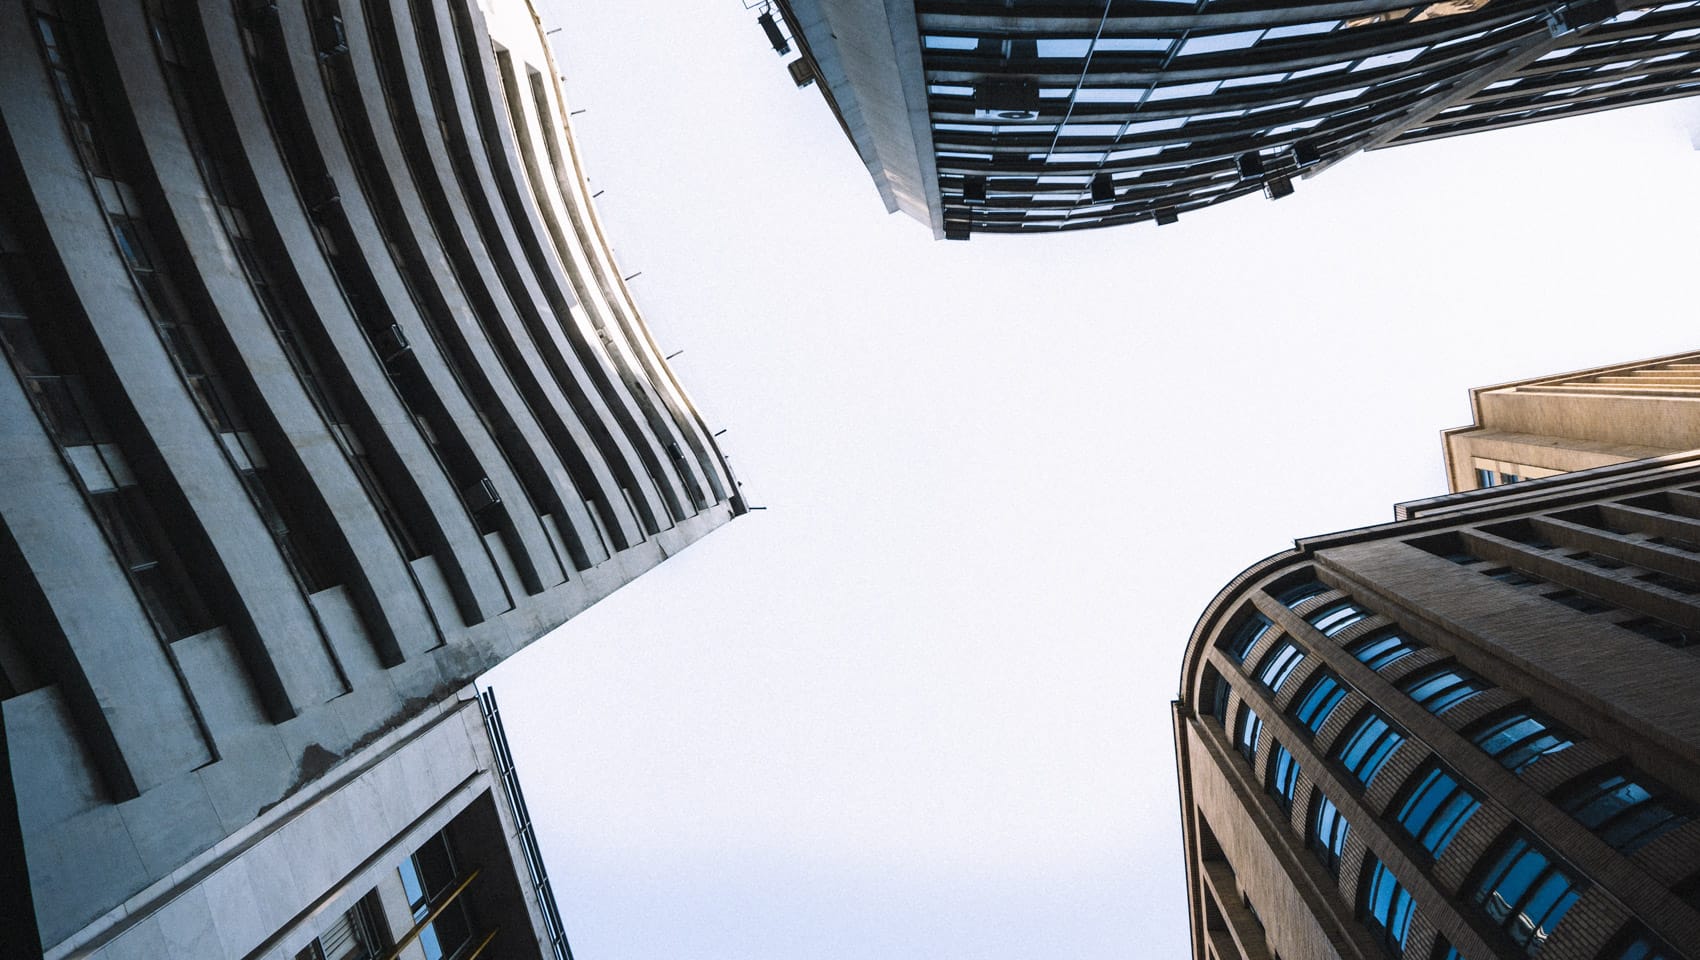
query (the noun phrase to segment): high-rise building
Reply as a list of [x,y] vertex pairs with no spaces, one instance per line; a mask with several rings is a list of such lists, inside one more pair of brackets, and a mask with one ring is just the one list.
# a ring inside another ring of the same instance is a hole
[[1336,960],[1342,958],[1609,960],[1696,960],[1700,953],[1700,620],[1700,451],[1401,505],[1396,523],[1305,539],[1239,574],[1208,606],[1190,638],[1174,715],[1194,960]]
[[[195,863],[212,869],[268,815],[305,797],[498,662],[745,509],[735,479],[634,306],[588,199],[555,67],[532,9],[517,0],[324,0],[187,4],[150,0],[23,0],[0,5],[0,671],[5,776],[0,808],[6,903],[0,954],[74,957],[111,936]],[[272,878],[239,871],[241,896],[267,897],[289,871],[274,857]]]
[[966,239],[974,232],[1038,233],[1147,221],[1166,224],[1190,210],[1255,192],[1277,200],[1306,178],[1359,151],[1700,93],[1700,10],[1689,0],[1641,5],[1615,0],[1449,0],[1285,5],[1213,0],[1117,0],[1073,4],[1040,0],[773,0],[791,34],[764,12],[775,49],[801,48],[791,71],[801,84],[816,79],[891,211],[902,210],[931,227],[936,237]]
[[1700,448],[1700,354],[1684,354],[1472,389],[1471,394],[1472,424],[1442,432],[1450,490],[1459,492]]

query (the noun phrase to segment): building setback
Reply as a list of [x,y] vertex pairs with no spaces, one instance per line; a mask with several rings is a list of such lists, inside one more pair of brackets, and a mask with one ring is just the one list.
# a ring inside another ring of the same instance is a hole
[[1146,221],[1167,224],[1190,210],[1255,192],[1277,200],[1306,178],[1359,151],[1700,93],[1700,8],[1691,0],[1637,6],[1616,0],[1455,0],[1257,4],[1234,0],[1106,0],[1100,3],[1000,0],[772,0],[793,36],[772,25],[775,48],[801,48],[791,71],[800,83],[815,80],[872,175],[889,211],[902,210],[931,227],[936,237],[966,239],[974,232],[1041,233]]
[[1700,935],[1700,724],[1700,453],[1693,452],[1400,506],[1397,523],[1307,539],[1243,572],[1206,608],[1189,641],[1174,716],[1194,960],[1307,960],[1391,957],[1440,960],[1540,957],[1545,960],[1696,960]]
[[[72,956],[119,933],[190,865],[218,857],[256,822],[453,696],[480,673],[746,509],[730,470],[633,305],[588,199],[554,66],[531,8],[514,0],[326,0],[184,4],[153,0],[25,0],[0,5],[0,705],[4,721],[7,875],[6,956]],[[268,878],[235,872],[229,882],[263,899]]]
[[1683,354],[1473,389],[1471,393],[1472,424],[1442,432],[1450,490],[1458,492],[1700,448],[1700,354]]

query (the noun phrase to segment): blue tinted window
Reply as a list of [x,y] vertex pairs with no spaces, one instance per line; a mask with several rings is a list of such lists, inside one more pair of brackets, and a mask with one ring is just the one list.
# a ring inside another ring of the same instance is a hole
[[1335,750],[1334,757],[1366,787],[1372,783],[1375,776],[1404,737],[1376,712],[1367,711],[1351,732]]
[[1261,718],[1248,706],[1243,709],[1238,724],[1239,728],[1236,740],[1236,747],[1245,757],[1249,761],[1255,761],[1257,743],[1262,724]]
[[1597,773],[1570,787],[1559,797],[1559,805],[1614,848],[1626,853],[1632,852],[1691,819],[1691,814],[1685,805],[1667,798],[1667,792],[1639,774]]
[[1344,849],[1349,831],[1349,824],[1332,801],[1322,793],[1317,793],[1317,799],[1311,819],[1309,834],[1309,845],[1331,872],[1337,874],[1339,862]]
[[1405,656],[1415,652],[1421,645],[1393,632],[1379,632],[1350,644],[1346,649],[1358,659],[1375,670],[1379,670]]
[[1403,954],[1414,909],[1413,899],[1380,861],[1372,857],[1369,861],[1371,868],[1364,883],[1360,914],[1380,942],[1397,957]]
[[1472,900],[1527,956],[1538,952],[1566,912],[1580,896],[1582,887],[1544,852],[1519,836],[1511,842],[1486,870],[1472,892]]
[[924,44],[927,49],[948,50],[973,50],[977,48],[979,40],[973,37],[929,35],[924,38]]
[[1437,714],[1491,687],[1486,681],[1454,666],[1442,666],[1401,683],[1401,688],[1431,713]]
[[1320,674],[1311,684],[1294,709],[1294,715],[1299,722],[1313,733],[1318,732],[1332,711],[1346,695],[1347,689],[1333,674],[1324,672]]
[[1308,620],[1315,628],[1326,636],[1334,636],[1349,626],[1367,618],[1369,614],[1348,601],[1330,606],[1311,615]]
[[1553,730],[1550,724],[1526,712],[1518,711],[1488,722],[1471,737],[1478,746],[1508,769],[1520,773],[1542,756],[1561,751],[1574,744],[1571,739]]
[[1305,654],[1292,640],[1285,640],[1274,649],[1264,661],[1258,675],[1261,682],[1273,691],[1277,691],[1298,665],[1305,658]]
[[1496,476],[1494,471],[1485,469],[1475,469],[1478,487],[1485,488],[1495,486]]
[[1642,928],[1631,934],[1631,938],[1621,951],[1608,954],[1611,960],[1682,960],[1675,952],[1665,947]]
[[1397,820],[1432,856],[1438,857],[1480,805],[1478,800],[1445,771],[1435,766],[1423,774],[1397,814]]
[[1283,809],[1290,809],[1294,795],[1299,767],[1297,761],[1285,747],[1277,743],[1272,751],[1271,772],[1269,791],[1276,797]]
[[1271,622],[1261,614],[1254,614],[1239,626],[1224,645],[1224,650],[1238,662],[1242,663],[1251,649],[1272,626]]

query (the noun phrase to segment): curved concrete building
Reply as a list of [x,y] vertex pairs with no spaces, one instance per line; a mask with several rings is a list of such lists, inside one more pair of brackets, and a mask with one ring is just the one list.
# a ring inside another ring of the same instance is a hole
[[53,957],[81,955],[171,893],[190,865],[225,856],[239,831],[577,612],[745,510],[735,479],[633,305],[589,201],[555,68],[529,6],[468,0],[206,0],[18,0],[0,5],[0,643],[0,692],[12,803],[7,831],[23,839],[7,902],[32,904],[35,925],[5,924]]
[[1246,570],[1213,600],[1190,637],[1174,714],[1194,960],[1492,960],[1696,960],[1700,953],[1700,537],[1700,453],[1689,453],[1403,505],[1398,523],[1311,538]]
[[[1642,4],[1619,0],[1342,0],[1314,3],[1252,3],[1239,0],[774,0],[802,54],[791,70],[800,83],[815,80],[871,174],[889,212],[901,209],[949,240],[977,233],[1042,233],[1150,221],[1165,225],[1189,211],[1251,193],[1279,199],[1307,178],[1356,152],[1700,93],[1700,11],[1691,0]],[[774,29],[775,47],[788,46],[784,34]]]

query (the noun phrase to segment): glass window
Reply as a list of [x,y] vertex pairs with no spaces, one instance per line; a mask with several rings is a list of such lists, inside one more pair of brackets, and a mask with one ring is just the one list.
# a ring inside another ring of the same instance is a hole
[[1377,55],[1365,58],[1353,70],[1358,71],[1367,71],[1402,64],[1413,60],[1425,51],[1428,47],[1421,47],[1413,49]]
[[1539,951],[1565,913],[1580,896],[1582,888],[1544,852],[1522,837],[1515,837],[1482,874],[1472,893],[1473,902],[1483,910],[1491,922],[1500,927],[1525,954],[1532,955]]
[[1401,689],[1430,712],[1437,715],[1491,687],[1487,682],[1458,668],[1450,666],[1442,666],[1425,672],[1400,684]]
[[1154,88],[1148,97],[1148,101],[1154,102],[1205,96],[1214,93],[1222,82],[1213,80],[1198,82],[1158,87]]
[[1314,734],[1321,728],[1332,711],[1346,695],[1347,689],[1332,673],[1322,672],[1313,681],[1294,709],[1295,718]]
[[1331,20],[1281,26],[1275,27],[1268,30],[1265,36],[1265,40],[1272,40],[1326,33],[1330,32],[1340,24],[1340,20]]
[[1397,820],[1431,855],[1438,858],[1468,819],[1480,806],[1479,801],[1446,771],[1436,766],[1419,775],[1416,786],[1399,809]]
[[1382,945],[1396,956],[1402,956],[1414,909],[1413,899],[1380,861],[1372,856],[1369,860],[1370,869],[1364,882],[1359,911],[1361,917]]
[[1244,49],[1252,47],[1265,32],[1261,29],[1207,35],[1192,36],[1183,43],[1177,55],[1186,56]]
[[1373,634],[1349,645],[1346,649],[1362,662],[1378,671],[1405,656],[1415,652],[1421,645],[1394,632],[1388,631]]
[[1403,742],[1404,736],[1396,730],[1377,712],[1368,709],[1352,731],[1334,751],[1334,757],[1367,788],[1396,748]]
[[1231,688],[1227,680],[1211,671],[1214,677],[1211,715],[1224,727]]
[[1643,929],[1638,929],[1629,935],[1629,939],[1620,952],[1612,952],[1605,955],[1612,960],[1683,960],[1676,953],[1658,942],[1654,937]]
[[927,35],[924,39],[926,49],[933,50],[975,50],[978,46],[979,40],[973,37],[951,36]]
[[1331,588],[1319,581],[1311,580],[1290,587],[1284,590],[1276,596],[1277,601],[1290,608],[1294,607],[1306,599],[1328,592]]
[[1092,40],[1088,38],[1041,38],[1036,41],[1037,56],[1041,58],[1085,58],[1092,48]]
[[1099,37],[1094,50],[1101,52],[1166,52],[1172,43],[1170,39],[1147,37]]
[[1225,651],[1238,662],[1243,662],[1250,649],[1255,645],[1272,626],[1271,621],[1259,613],[1255,613],[1236,629],[1224,646]]
[[1516,711],[1485,723],[1472,735],[1472,739],[1478,746],[1508,769],[1519,774],[1543,755],[1562,751],[1573,744],[1573,740],[1555,731],[1551,724],[1526,712]]
[[1349,626],[1367,618],[1369,614],[1350,602],[1343,602],[1328,607],[1311,615],[1308,620],[1315,628],[1326,636],[1334,636]]
[[1257,744],[1262,725],[1262,720],[1253,709],[1248,706],[1243,709],[1239,719],[1236,740],[1236,747],[1249,762],[1255,762]]
[[464,898],[456,895],[462,885],[445,833],[439,833],[433,836],[410,857],[399,865],[398,869],[415,923],[422,921],[436,912],[434,918],[420,929],[417,939],[428,960],[440,960],[452,956],[471,939],[472,929]]
[[1276,797],[1283,810],[1290,809],[1294,796],[1299,766],[1296,760],[1284,746],[1276,743],[1272,752],[1269,792]]
[[1465,956],[1455,947],[1446,942],[1444,938],[1437,938],[1434,954],[1436,960],[1468,960]]
[[1318,793],[1310,825],[1308,841],[1311,848],[1331,872],[1337,875],[1339,862],[1344,849],[1349,831],[1349,825],[1335,804],[1325,795]]
[[1592,774],[1564,790],[1557,801],[1560,806],[1617,850],[1630,853],[1690,820],[1692,816],[1687,807],[1669,796],[1668,791],[1632,770],[1629,774],[1614,772]]
[[1281,642],[1264,660],[1258,675],[1259,680],[1272,691],[1277,691],[1295,669],[1305,658],[1305,653],[1290,639]]

